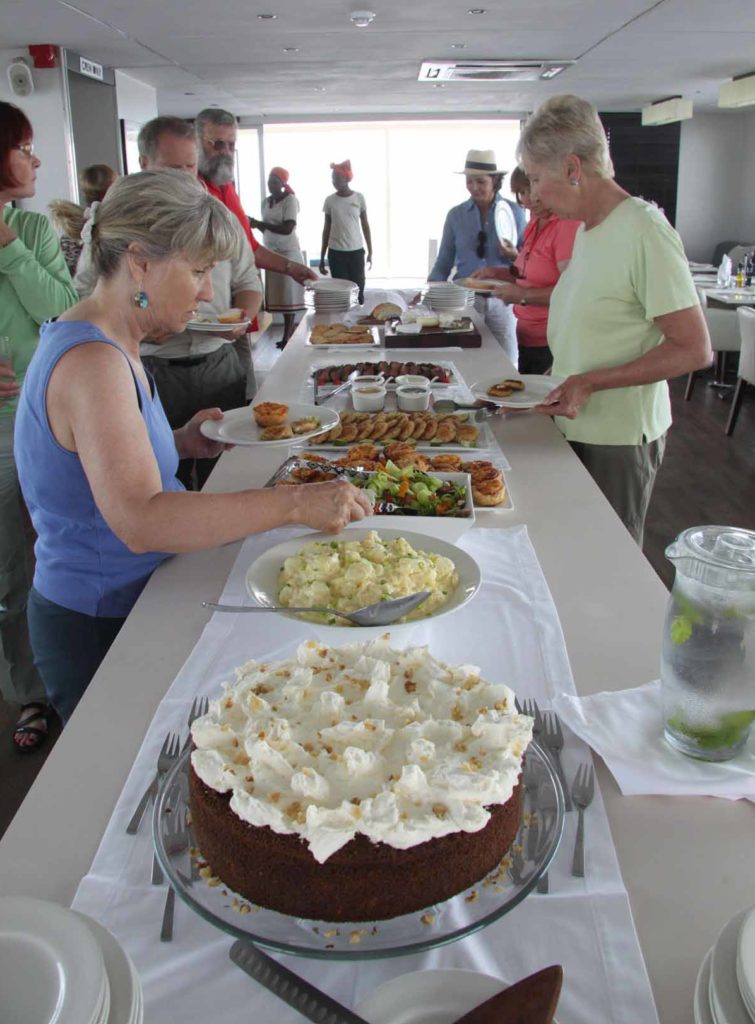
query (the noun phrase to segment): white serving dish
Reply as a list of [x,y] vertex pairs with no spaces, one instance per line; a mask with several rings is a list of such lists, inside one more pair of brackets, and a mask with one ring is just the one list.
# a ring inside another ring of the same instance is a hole
[[[498,405],[504,408],[521,409],[530,409],[540,404],[547,395],[558,386],[563,383],[563,378],[558,378],[551,375],[530,374],[530,375],[514,373],[509,377],[504,373],[495,377],[486,378],[470,385],[470,389],[475,397]],[[506,379],[521,380],[524,384],[524,390],[516,391],[506,398],[491,396],[487,389]]]
[[386,387],[381,383],[374,382],[358,385],[352,384],[351,391],[351,397],[354,410],[358,412],[377,412],[384,408],[386,396]]
[[327,351],[333,349],[343,351],[361,351],[380,347],[381,343],[379,328],[374,326],[366,328],[371,334],[371,340],[351,343],[345,343],[333,342],[316,344],[312,342],[309,335],[304,343],[310,348]]
[[[346,527],[347,530],[359,529],[374,529],[382,534],[386,525],[395,530],[417,532],[449,542],[454,543],[475,524],[475,508],[472,499],[470,477],[467,473],[446,473],[429,470],[429,474],[441,479],[465,486],[466,490],[465,516],[434,516],[384,513],[371,515]],[[372,472],[367,476],[375,476]]]
[[[443,539],[428,534],[383,527],[383,518],[377,527],[365,528],[361,522],[339,534],[313,533],[286,541],[264,551],[248,569],[246,576],[246,590],[256,603],[270,607],[278,605],[278,577],[285,559],[297,553],[304,545],[317,541],[327,543],[332,541],[361,540],[374,528],[383,539],[390,540],[403,537],[415,550],[438,554],[453,560],[459,575],[459,583],[447,602],[429,617],[434,620],[454,612],[472,599],[479,589],[481,582],[481,573],[476,561],[466,552]],[[341,626],[310,622],[291,612],[281,611],[281,615],[305,626],[331,644],[361,640],[387,633],[394,635],[407,633],[428,619],[379,627]]]
[[410,385],[428,388],[430,388],[430,380],[426,377],[415,374],[403,374],[395,377],[395,382],[396,386]]
[[418,412],[425,411],[429,408],[430,400],[430,392],[429,385],[403,384],[396,387],[396,399],[398,409],[405,412]]
[[211,440],[222,443],[238,445],[289,446],[306,440],[328,431],[335,427],[339,421],[339,414],[327,406],[297,403],[288,403],[287,422],[313,417],[320,421],[320,426],[312,431],[277,440],[262,440],[261,435],[265,428],[257,425],[251,405],[224,412],[222,420],[206,420],[200,424],[200,430],[203,435]]

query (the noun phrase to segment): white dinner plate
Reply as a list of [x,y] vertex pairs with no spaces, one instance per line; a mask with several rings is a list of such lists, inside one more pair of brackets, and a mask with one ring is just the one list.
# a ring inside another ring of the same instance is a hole
[[722,930],[713,948],[709,991],[711,1011],[716,1024],[752,1024],[752,1019],[746,1008],[740,992],[736,974],[737,949],[740,930],[743,922],[749,911],[749,907],[733,917]]
[[354,1011],[371,1024],[452,1024],[462,1015],[508,987],[508,983],[489,975],[465,969],[448,968],[413,972],[384,983],[359,1002]]
[[[530,409],[540,404],[545,397],[556,387],[562,383],[564,379],[546,375],[532,374],[528,375],[515,373],[509,378],[504,373],[494,377],[486,378],[472,384],[470,389],[475,396],[496,404],[504,408],[523,409]],[[524,390],[514,392],[507,398],[494,397],[488,394],[488,388],[506,379],[519,379],[525,383]]]
[[460,1016],[507,987],[506,983],[489,975],[463,969],[439,969],[413,972],[384,983],[363,999],[354,1010],[371,1024],[453,1024]]
[[737,954],[737,977],[742,996],[752,1015],[755,1019],[755,907],[751,907],[745,915],[739,934]]
[[192,331],[219,334],[234,330],[242,326],[248,327],[251,323],[251,319],[247,318],[236,322],[226,323],[222,323],[218,321],[202,320],[194,320],[187,323],[186,327]]
[[200,431],[211,440],[223,443],[241,445],[288,446],[315,436],[332,429],[339,421],[339,414],[326,406],[296,403],[288,403],[288,411],[287,422],[315,416],[321,423],[317,429],[289,438],[267,441],[260,439],[264,428],[257,425],[251,406],[225,411],[222,420],[206,420],[200,426]]
[[463,281],[463,286],[468,289],[472,290],[477,294],[489,294],[495,288],[500,287],[503,282],[499,280],[491,279],[464,278]]
[[74,911],[89,929],[101,948],[110,987],[110,1011],[106,1024],[140,1024],[143,1019],[143,999],[141,985],[133,963],[123,948],[109,931],[91,917],[78,911]]
[[74,913],[51,902],[23,897],[0,898],[0,987],[3,1024],[93,1024],[100,1021],[106,1000],[107,977],[102,952],[91,931]]
[[[279,574],[285,559],[295,554],[308,543],[319,542],[324,543],[363,540],[369,529],[350,528],[347,533],[333,534],[313,533],[286,541],[264,551],[249,568],[246,575],[246,590],[258,605],[278,606]],[[454,611],[472,599],[479,589],[481,582],[480,568],[472,556],[462,549],[439,538],[416,532],[381,527],[376,531],[382,539],[391,540],[402,537],[417,551],[436,553],[453,560],[459,577],[459,583],[444,605],[440,606],[429,618],[435,620]],[[316,629],[322,638],[332,644],[368,639],[389,632],[394,636],[400,632],[404,633],[429,620],[424,618],[404,623],[397,623],[387,626],[349,626],[344,620],[341,624],[311,623],[292,612],[284,611],[278,614]]]
[[697,976],[693,999],[694,1024],[716,1024],[713,1018],[710,1006],[709,989],[711,964],[713,952],[712,946],[703,960]]

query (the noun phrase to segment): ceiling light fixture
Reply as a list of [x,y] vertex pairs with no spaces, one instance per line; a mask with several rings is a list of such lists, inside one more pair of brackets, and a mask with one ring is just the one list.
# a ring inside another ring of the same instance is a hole
[[350,19],[355,27],[363,28],[369,26],[376,16],[375,12],[364,10],[359,10],[351,12]]
[[654,126],[663,125],[692,118],[693,114],[693,104],[691,100],[685,99],[681,96],[671,96],[654,102],[647,106],[642,108],[641,119],[642,126]]
[[284,47],[282,52],[289,53],[296,53],[300,52],[300,48],[298,47]]
[[730,81],[724,83],[720,86],[718,104],[722,108],[734,108],[748,106],[755,104],[755,71],[736,76]]
[[276,14],[268,13],[260,13],[256,16],[258,20],[276,20],[278,16]]
[[465,43],[452,43],[450,45],[452,49],[463,49],[467,48],[467,44]]
[[467,15],[483,15],[487,14],[487,9],[477,8],[472,8],[467,10]]
[[566,69],[570,65],[561,63],[563,64],[552,64],[545,67],[544,68],[539,77],[543,80],[549,80],[555,77]]

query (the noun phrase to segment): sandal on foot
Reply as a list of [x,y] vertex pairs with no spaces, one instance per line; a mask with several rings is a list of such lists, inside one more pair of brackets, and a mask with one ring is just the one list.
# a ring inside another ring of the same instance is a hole
[[[48,722],[49,706],[43,702],[30,702],[21,706],[21,717],[13,732],[13,741],[16,748],[20,753],[31,753],[39,749],[44,743],[48,736]],[[29,736],[33,738],[34,742],[26,744],[19,743],[17,739],[23,736]],[[30,724],[36,721],[44,721],[44,728]]]

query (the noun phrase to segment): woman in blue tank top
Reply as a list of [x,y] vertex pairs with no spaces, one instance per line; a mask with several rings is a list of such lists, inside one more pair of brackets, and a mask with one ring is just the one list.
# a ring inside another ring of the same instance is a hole
[[178,334],[195,314],[197,302],[211,298],[210,272],[215,262],[233,254],[237,236],[230,214],[192,178],[183,172],[163,171],[131,175],[115,183],[89,223],[92,259],[100,275],[94,293],[43,329],[39,345],[27,371],[16,420],[15,453],[22,490],[37,534],[35,575],[28,611],[34,659],[49,698],[66,722],[155,567],[170,554],[216,546],[283,524],[295,523],[335,531],[371,510],[362,492],[348,484],[332,483],[224,494],[187,494],[174,476],[179,457],[215,457],[224,447],[206,439],[198,429],[203,420],[223,418],[220,409],[204,409],[181,429],[172,432],[151,379],[138,358],[140,341]]

